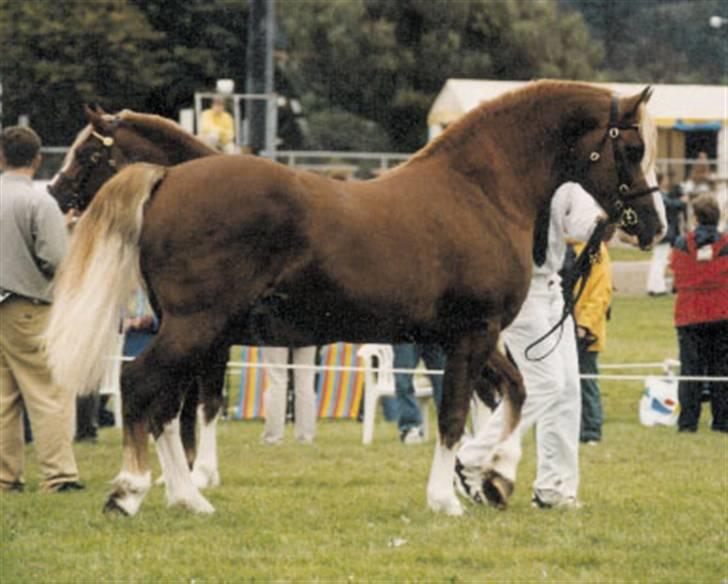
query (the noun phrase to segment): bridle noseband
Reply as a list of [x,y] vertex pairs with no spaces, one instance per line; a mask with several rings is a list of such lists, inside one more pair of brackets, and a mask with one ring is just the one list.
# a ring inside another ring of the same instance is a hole
[[638,215],[634,208],[630,206],[629,202],[658,190],[658,186],[636,191],[631,190],[631,182],[621,150],[616,146],[622,131],[639,130],[639,125],[622,123],[618,121],[618,98],[612,94],[610,108],[610,118],[607,130],[604,136],[595,150],[590,153],[589,159],[591,163],[598,163],[601,159],[601,151],[604,147],[607,140],[611,140],[614,165],[618,179],[618,189],[612,209],[608,215],[608,222],[617,223],[619,227],[630,227],[636,225],[639,221]]

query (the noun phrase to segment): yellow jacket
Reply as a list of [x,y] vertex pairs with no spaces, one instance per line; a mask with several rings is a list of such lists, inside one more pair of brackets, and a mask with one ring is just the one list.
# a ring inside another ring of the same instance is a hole
[[200,134],[204,137],[213,137],[219,147],[225,146],[233,141],[234,135],[234,124],[233,117],[226,111],[217,112],[212,109],[207,109],[202,112],[201,119],[201,129]]
[[[575,318],[577,325],[586,328],[596,337],[596,341],[588,347],[588,351],[603,351],[606,341],[606,318],[608,309],[611,303],[613,286],[611,264],[606,244],[601,243],[599,256],[599,260],[592,265],[591,273],[588,279],[584,290],[575,308]],[[584,247],[584,243],[574,243],[575,252],[579,254]],[[576,288],[579,289],[580,282]]]

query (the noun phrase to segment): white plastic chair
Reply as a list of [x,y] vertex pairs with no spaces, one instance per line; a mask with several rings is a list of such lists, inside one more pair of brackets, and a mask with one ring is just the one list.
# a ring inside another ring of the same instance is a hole
[[[393,364],[393,350],[391,345],[379,344],[363,344],[357,352],[358,357],[364,361],[363,365],[368,369],[365,373],[364,390],[364,399],[363,444],[370,444],[373,439],[375,421],[379,399],[385,396],[395,396],[395,380],[392,372]],[[420,406],[423,422],[423,436],[426,441],[429,435],[429,403],[433,396],[431,385],[428,380],[421,381],[415,377],[415,396]]]

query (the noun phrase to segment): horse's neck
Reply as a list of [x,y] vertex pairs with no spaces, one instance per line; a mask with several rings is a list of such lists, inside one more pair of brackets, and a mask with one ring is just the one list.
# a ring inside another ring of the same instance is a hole
[[534,107],[533,103],[524,101],[515,104],[506,110],[487,113],[480,119],[473,120],[477,126],[473,131],[463,132],[458,149],[449,149],[444,155],[451,157],[449,163],[453,169],[467,176],[490,198],[499,199],[499,204],[522,210],[527,221],[535,220],[541,210],[547,207],[555,191],[563,180],[557,165],[560,137],[556,130],[564,123],[564,112],[556,100],[544,102],[543,107]]
[[208,156],[219,154],[219,152],[183,130],[174,127],[160,126],[139,126],[135,129],[141,137],[150,143],[157,152],[160,159],[156,162],[167,165],[173,165]]

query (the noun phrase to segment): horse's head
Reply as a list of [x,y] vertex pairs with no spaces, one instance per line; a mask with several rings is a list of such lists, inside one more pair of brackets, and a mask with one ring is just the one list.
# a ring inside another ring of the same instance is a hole
[[630,235],[635,236],[642,249],[649,249],[665,230],[664,207],[656,185],[648,184],[647,178],[652,172],[656,147],[656,129],[644,106],[651,96],[651,88],[647,87],[640,94],[620,99],[613,95],[607,100],[595,100],[586,108],[578,112],[567,126],[563,141],[566,147],[564,166],[567,170],[568,179],[578,182],[593,195],[608,215],[609,219]]
[[141,134],[136,125],[127,122],[124,111],[118,115],[110,115],[97,108],[95,111],[85,106],[85,113],[88,124],[79,134],[67,153],[63,166],[48,186],[48,191],[56,200],[64,213],[72,209],[83,211],[89,204],[100,187],[125,165],[140,161],[166,165],[170,163],[170,159],[162,143],[156,143]]

